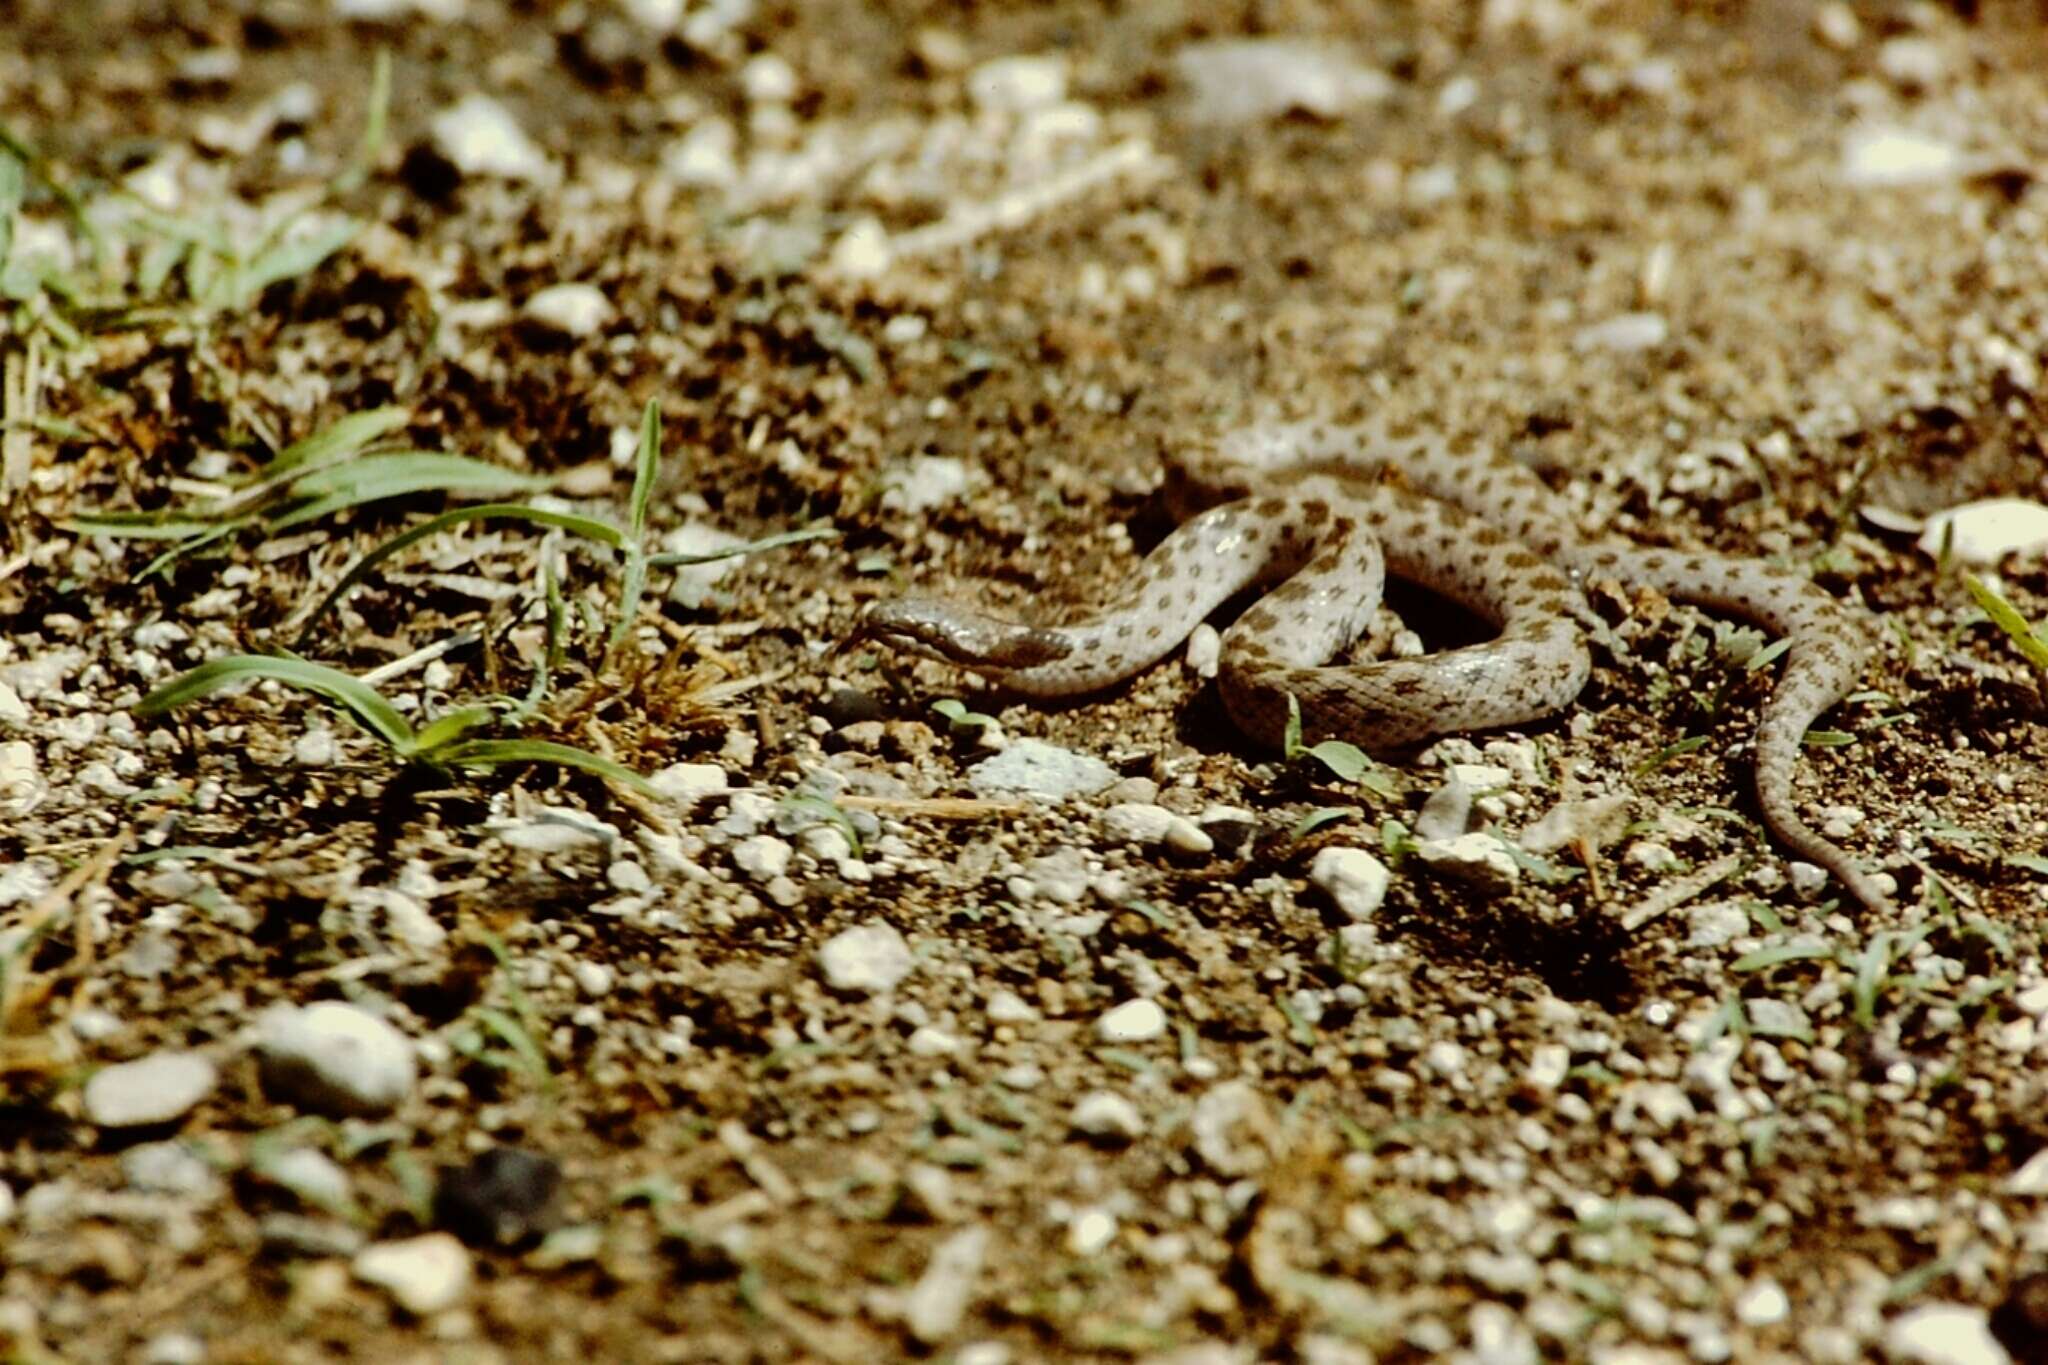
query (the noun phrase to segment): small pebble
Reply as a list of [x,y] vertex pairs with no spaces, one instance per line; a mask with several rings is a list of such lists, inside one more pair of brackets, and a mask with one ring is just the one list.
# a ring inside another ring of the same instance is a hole
[[474,1274],[471,1254],[455,1237],[442,1231],[407,1239],[377,1243],[363,1249],[355,1257],[351,1269],[358,1280],[384,1290],[400,1308],[418,1317],[428,1317],[457,1306],[469,1294]]
[[838,933],[820,947],[817,959],[824,981],[831,990],[855,994],[877,994],[893,990],[912,970],[916,962],[906,941],[898,930],[884,922],[874,921]]
[[1519,882],[1520,868],[1496,836],[1485,833],[1471,833],[1447,840],[1418,841],[1415,854],[1433,870],[1449,875],[1487,896],[1504,895]]
[[438,150],[463,175],[492,175],[512,180],[534,182],[552,179],[554,169],[543,151],[528,137],[511,111],[487,95],[473,94],[432,117],[429,131]]
[[1136,1106],[1123,1096],[1111,1091],[1096,1091],[1085,1095],[1074,1105],[1071,1116],[1072,1128],[1088,1137],[1106,1143],[1128,1143],[1143,1135],[1146,1124]]
[[615,315],[611,303],[601,290],[589,284],[565,282],[543,288],[528,298],[522,308],[526,318],[544,328],[570,338],[583,339],[594,335]]
[[921,1277],[905,1296],[904,1318],[912,1338],[929,1347],[940,1344],[957,1332],[969,1306],[988,1251],[991,1235],[988,1227],[979,1225],[960,1230],[938,1245]]
[[564,1181],[560,1166],[552,1157],[502,1145],[481,1153],[465,1166],[441,1169],[434,1197],[435,1223],[472,1246],[511,1248],[537,1240],[560,1224],[557,1202]]
[[188,1052],[160,1052],[136,1061],[102,1068],[93,1075],[83,1090],[83,1111],[87,1121],[101,1128],[128,1128],[165,1124],[180,1118],[211,1094],[219,1079],[215,1065],[202,1055]]
[[1887,1356],[1899,1365],[2011,1365],[2013,1358],[1992,1332],[1984,1308],[1957,1303],[1933,1302],[1914,1307],[1894,1318],[1885,1328],[1883,1340]]
[[1377,857],[1361,849],[1330,846],[1319,851],[1311,865],[1309,881],[1325,892],[1342,912],[1355,923],[1368,922],[1383,902],[1390,880],[1389,871]]
[[332,1116],[378,1117],[391,1112],[409,1096],[418,1070],[412,1041],[388,1022],[356,1006],[336,1001],[324,1001],[302,1008],[280,1003],[264,1011],[257,1021],[256,1048],[264,1090],[274,1098]]
[[1036,739],[1017,739],[999,753],[970,767],[964,777],[978,794],[1017,793],[1055,800],[1102,791],[1118,779],[1115,770],[1098,758],[1074,753]]
[[1148,999],[1134,999],[1115,1007],[1097,1020],[1096,1031],[1102,1042],[1116,1044],[1139,1043],[1156,1040],[1166,1033],[1168,1025],[1166,1013],[1156,1002]]

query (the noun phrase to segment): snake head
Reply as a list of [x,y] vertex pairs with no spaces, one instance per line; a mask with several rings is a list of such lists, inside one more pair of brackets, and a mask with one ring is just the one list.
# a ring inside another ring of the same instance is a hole
[[878,602],[868,608],[850,641],[875,640],[894,648],[982,672],[1009,672],[1054,662],[1071,652],[1071,644],[1055,632],[1005,621],[954,604],[934,599],[910,597]]

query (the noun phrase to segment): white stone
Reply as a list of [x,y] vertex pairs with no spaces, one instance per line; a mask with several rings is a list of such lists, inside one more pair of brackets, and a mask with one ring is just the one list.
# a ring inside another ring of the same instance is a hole
[[1902,1365],[2011,1365],[2011,1357],[1989,1330],[1987,1313],[1983,1308],[1964,1304],[1939,1302],[1912,1308],[1891,1321],[1886,1328],[1883,1342],[1889,1359]]
[[744,840],[732,849],[732,859],[735,867],[757,882],[765,882],[784,875],[789,868],[795,852],[789,843],[775,836],[762,834]]
[[263,1157],[256,1165],[260,1175],[290,1191],[306,1204],[328,1211],[335,1211],[348,1205],[352,1198],[351,1182],[346,1171],[325,1153],[311,1147],[295,1147]]
[[1143,1117],[1134,1104],[1121,1095],[1110,1091],[1095,1091],[1083,1096],[1074,1106],[1071,1115],[1072,1128],[1085,1135],[1101,1141],[1128,1143],[1143,1135],[1146,1125]]
[[1841,172],[1846,183],[1860,187],[1901,187],[1948,179],[1961,173],[1963,158],[1954,145],[1940,138],[1906,128],[1878,126],[1858,128],[1845,139]]
[[1504,895],[1518,883],[1521,869],[1496,836],[1481,831],[1446,840],[1419,841],[1415,848],[1416,855],[1434,870],[1454,877],[1485,896]]
[[2005,1183],[2005,1189],[2008,1194],[2020,1197],[2040,1197],[2048,1194],[2048,1146],[2038,1151],[2008,1177]]
[[735,183],[739,176],[738,137],[735,127],[725,118],[712,117],[698,121],[665,150],[661,158],[661,169],[666,176],[681,185],[700,188],[723,189]]
[[675,763],[651,775],[649,781],[665,799],[688,806],[709,797],[725,793],[730,787],[728,775],[720,765],[713,763]]
[[1221,634],[1212,626],[1205,622],[1196,626],[1186,641],[1184,662],[1187,668],[1202,679],[1214,679],[1220,667]]
[[1887,40],[1879,46],[1876,58],[1877,69],[1888,81],[1907,91],[1924,90],[1938,85],[1945,75],[1947,63],[1939,47],[1927,38],[1915,35],[1902,35]]
[[283,1003],[265,1010],[256,1023],[256,1048],[265,1092],[299,1107],[334,1116],[378,1117],[391,1112],[409,1096],[418,1074],[414,1045],[408,1037],[383,1019],[357,1006],[337,1001],[324,1001],[302,1008]]
[[817,961],[827,986],[836,991],[861,994],[876,994],[893,990],[914,968],[915,960],[901,932],[885,922],[873,921],[835,934],[818,950]]
[[1736,1319],[1746,1326],[1757,1328],[1775,1325],[1789,1318],[1791,1307],[1789,1297],[1783,1287],[1775,1280],[1766,1278],[1758,1280],[1745,1287],[1736,1300],[1734,1306]]
[[1114,1239],[1119,1228],[1115,1214],[1099,1205],[1076,1210],[1068,1223],[1066,1242],[1068,1251],[1075,1256],[1090,1257],[1097,1255],[1107,1248]]
[[1146,846],[1164,844],[1182,852],[1205,853],[1214,849],[1213,840],[1191,821],[1156,804],[1136,802],[1114,804],[1102,813],[1101,821],[1105,834],[1118,841]]
[[740,85],[745,97],[752,102],[786,103],[794,98],[798,91],[798,78],[794,69],[784,58],[765,51],[748,60],[739,73]]
[[1534,1092],[1547,1094],[1556,1090],[1563,1082],[1570,1069],[1570,1050],[1562,1044],[1540,1044],[1531,1049],[1531,1059],[1524,1073],[1524,1085]]
[[993,1024],[1011,1024],[1037,1022],[1041,1017],[1040,1012],[1014,991],[1007,989],[999,989],[990,995],[985,1007],[986,1016]]
[[612,968],[602,963],[588,960],[577,960],[571,966],[570,971],[579,989],[585,996],[596,999],[609,995],[613,987],[615,975]]
[[955,502],[969,492],[987,481],[987,476],[976,467],[956,457],[920,455],[885,470],[882,475],[883,489],[879,501],[884,510],[915,516]]
[[955,1233],[938,1246],[924,1272],[904,1298],[904,1319],[911,1336],[928,1347],[942,1343],[957,1331],[973,1298],[974,1289],[985,1262],[991,1235],[987,1226],[977,1225]]
[[1580,329],[1573,338],[1573,349],[1582,353],[1596,351],[1616,353],[1632,353],[1653,349],[1664,344],[1669,338],[1669,324],[1661,314],[1649,312],[1635,312],[1622,314]]
[[544,182],[553,179],[555,169],[543,151],[529,138],[509,109],[490,97],[477,92],[436,114],[430,122],[430,134],[443,155],[464,175],[492,175],[523,182]]
[[1059,55],[1019,55],[994,59],[972,70],[967,77],[967,91],[975,106],[983,111],[1017,114],[1048,108],[1065,100],[1067,91],[1067,62]]
[[356,1254],[352,1267],[355,1278],[385,1291],[399,1307],[416,1316],[427,1317],[458,1306],[468,1295],[473,1279],[473,1263],[469,1251],[455,1237],[442,1231],[402,1240],[376,1243]]
[[1355,923],[1369,921],[1383,902],[1390,880],[1390,872],[1378,858],[1362,849],[1343,847],[1329,847],[1318,851],[1309,871],[1309,881],[1325,892],[1342,912]]
[[1166,1011],[1151,999],[1134,999],[1117,1006],[1100,1017],[1096,1023],[1096,1033],[1103,1042],[1115,1044],[1138,1043],[1156,1040],[1166,1033],[1168,1025]]
[[614,309],[603,291],[588,283],[564,282],[543,288],[529,297],[523,307],[524,315],[532,321],[551,330],[572,338],[586,338],[596,334],[614,315]]
[[0,682],[0,724],[26,727],[32,717],[28,708],[14,688],[4,682]]
[[216,1086],[219,1075],[213,1063],[200,1054],[188,1052],[160,1052],[136,1061],[102,1068],[84,1086],[83,1109],[86,1120],[101,1128],[125,1128],[168,1123],[181,1117],[206,1098]]
[[1035,739],[1018,739],[998,754],[971,766],[964,776],[977,793],[1014,792],[1054,800],[1101,791],[1117,781],[1116,772],[1109,765],[1090,755],[1081,755]]
[[1950,563],[1971,567],[1994,566],[2011,553],[2030,557],[2048,550],[2048,506],[2028,499],[2000,498],[1967,503],[1941,511],[1928,518],[1917,544],[1922,553],[1938,560],[1945,552]]
[[1335,118],[1351,108],[1388,99],[1396,88],[1388,74],[1357,62],[1341,45],[1289,38],[1253,38],[1205,41],[1184,46],[1174,59],[1178,74],[1190,95],[1192,119],[1199,122],[1235,125],[1267,120],[1298,110],[1320,118]]
[[964,1045],[960,1037],[933,1025],[925,1025],[914,1030],[906,1041],[907,1050],[914,1056],[925,1058],[934,1058],[953,1055],[961,1051]]

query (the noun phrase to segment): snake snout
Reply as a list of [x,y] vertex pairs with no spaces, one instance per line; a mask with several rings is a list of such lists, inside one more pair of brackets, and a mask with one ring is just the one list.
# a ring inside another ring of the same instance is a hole
[[859,637],[879,640],[891,646],[978,670],[1014,670],[1056,661],[1071,651],[1071,644],[1054,632],[1000,620],[950,603],[921,598],[904,598],[874,603],[866,612],[857,631]]

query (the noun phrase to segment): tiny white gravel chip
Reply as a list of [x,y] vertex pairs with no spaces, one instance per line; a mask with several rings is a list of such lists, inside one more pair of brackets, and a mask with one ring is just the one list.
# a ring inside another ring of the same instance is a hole
[[524,315],[539,326],[571,338],[587,338],[597,333],[615,315],[611,303],[602,291],[592,285],[576,282],[563,282],[543,288],[528,298],[523,308]]
[[352,1004],[325,1000],[303,1008],[286,1004],[270,1007],[258,1018],[256,1044],[261,1078],[266,1092],[301,1108],[336,1116],[376,1117],[392,1112],[411,1093],[418,1072],[413,1042],[387,1021]]
[[857,994],[877,994],[893,990],[912,970],[916,962],[903,935],[888,923],[875,921],[840,932],[820,947],[817,960],[827,986],[835,991]]
[[1103,1142],[1129,1143],[1142,1136],[1146,1127],[1144,1118],[1135,1105],[1122,1095],[1108,1091],[1096,1091],[1085,1095],[1074,1105],[1071,1116],[1072,1127],[1084,1135]]
[[127,1128],[167,1123],[182,1117],[210,1094],[219,1080],[216,1066],[204,1056],[188,1052],[160,1052],[136,1061],[107,1067],[96,1072],[84,1087],[83,1104],[85,1119],[100,1128]]
[[1789,1297],[1783,1287],[1774,1279],[1761,1279],[1746,1287],[1738,1296],[1734,1306],[1737,1319],[1745,1325],[1754,1328],[1776,1325],[1789,1317],[1791,1307]]
[[1310,868],[1309,881],[1325,892],[1343,913],[1354,922],[1368,922],[1382,903],[1389,885],[1390,872],[1381,861],[1369,852],[1355,848],[1331,847],[1319,850]]
[[1068,1224],[1066,1242],[1068,1251],[1075,1256],[1094,1257],[1107,1248],[1116,1236],[1118,1225],[1115,1215],[1107,1209],[1097,1206],[1091,1206],[1076,1211]]
[[351,1267],[357,1279],[383,1290],[401,1308],[415,1316],[426,1317],[457,1307],[469,1293],[473,1278],[473,1262],[469,1251],[453,1236],[443,1231],[407,1239],[373,1244],[357,1254]]
[[1164,1035],[1168,1024],[1166,1013],[1160,1005],[1150,999],[1134,999],[1117,1006],[1100,1017],[1095,1025],[1098,1036],[1105,1043],[1123,1044],[1153,1041]]

